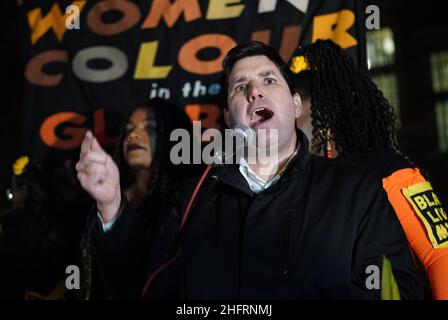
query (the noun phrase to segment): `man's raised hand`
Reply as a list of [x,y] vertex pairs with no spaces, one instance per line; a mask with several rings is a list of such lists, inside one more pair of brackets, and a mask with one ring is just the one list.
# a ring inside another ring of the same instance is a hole
[[104,223],[113,219],[117,213],[121,202],[120,181],[118,168],[111,157],[103,150],[97,140],[93,135],[91,131],[87,131],[84,139],[81,145],[80,160],[76,163],[77,176],[83,188],[96,200],[98,209],[102,217]]

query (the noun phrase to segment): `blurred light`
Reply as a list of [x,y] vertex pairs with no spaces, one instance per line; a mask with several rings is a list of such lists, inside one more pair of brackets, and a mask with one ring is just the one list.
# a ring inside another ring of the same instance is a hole
[[390,55],[394,54],[395,52],[395,47],[393,39],[390,37],[385,37],[383,40],[383,48],[384,52]]
[[371,68],[371,62],[369,57],[367,60],[367,66],[370,71]]
[[12,200],[13,198],[13,194],[9,188],[8,190],[7,188],[6,193],[7,200]]

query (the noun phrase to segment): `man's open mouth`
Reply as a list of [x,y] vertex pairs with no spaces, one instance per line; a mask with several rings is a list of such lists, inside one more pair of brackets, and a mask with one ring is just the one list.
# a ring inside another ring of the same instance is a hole
[[265,122],[269,120],[273,117],[274,113],[270,110],[263,107],[260,107],[253,110],[251,120],[251,126],[254,127],[258,126]]

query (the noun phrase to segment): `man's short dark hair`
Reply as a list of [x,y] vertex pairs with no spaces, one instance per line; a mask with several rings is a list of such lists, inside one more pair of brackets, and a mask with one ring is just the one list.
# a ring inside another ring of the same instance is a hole
[[223,60],[222,64],[223,70],[223,77],[222,81],[223,87],[223,92],[225,96],[227,96],[228,84],[228,77],[236,62],[244,58],[254,56],[265,56],[275,64],[281,73],[289,87],[291,93],[294,93],[293,85],[288,75],[285,71],[284,66],[284,61],[274,48],[261,42],[255,41],[249,41],[238,45],[231,49]]

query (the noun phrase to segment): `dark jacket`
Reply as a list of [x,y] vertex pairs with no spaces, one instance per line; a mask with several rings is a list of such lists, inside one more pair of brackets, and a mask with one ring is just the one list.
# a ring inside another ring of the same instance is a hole
[[[381,268],[383,255],[390,259],[402,298],[421,298],[421,289],[417,279],[405,236],[378,180],[362,169],[307,154],[308,145],[305,136],[298,130],[301,147],[279,180],[263,192],[254,195],[236,165],[223,166],[213,171],[205,181],[178,241],[181,252],[178,259],[157,278],[151,292],[153,297],[172,297],[177,294],[186,299],[268,299],[379,298],[379,290],[366,290],[367,267],[372,264]],[[136,297],[150,271],[155,268],[174,241],[179,219],[183,213],[197,181],[186,182],[179,190],[178,201],[167,221],[158,241],[145,241],[145,236],[128,206],[124,202],[121,215],[110,232],[103,234],[96,218],[92,220],[93,242],[97,249],[101,272],[113,297]]]

